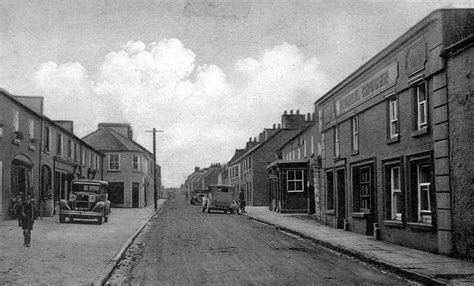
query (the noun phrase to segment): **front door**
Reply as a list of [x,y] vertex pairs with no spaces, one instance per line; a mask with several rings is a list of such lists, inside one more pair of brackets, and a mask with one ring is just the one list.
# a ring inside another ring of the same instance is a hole
[[134,183],[136,182],[132,183],[132,207],[134,208],[138,208],[139,206],[139,183]]
[[345,180],[345,170],[343,169],[339,169],[337,170],[336,171],[336,180],[337,202],[337,228],[343,228],[344,226],[344,221],[346,218],[346,207],[345,200],[346,202]]

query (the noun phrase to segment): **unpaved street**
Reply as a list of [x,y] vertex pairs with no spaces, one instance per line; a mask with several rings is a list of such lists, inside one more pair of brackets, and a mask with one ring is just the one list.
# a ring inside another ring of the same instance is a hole
[[110,278],[110,283],[128,283],[146,285],[282,285],[406,285],[407,282],[391,275],[386,274],[361,263],[327,250],[306,240],[280,232],[273,227],[250,220],[245,216],[219,213],[202,213],[200,206],[192,206],[179,199],[169,201],[161,214],[152,221],[147,232],[141,236],[135,244],[133,252],[128,254],[128,270],[124,267]]

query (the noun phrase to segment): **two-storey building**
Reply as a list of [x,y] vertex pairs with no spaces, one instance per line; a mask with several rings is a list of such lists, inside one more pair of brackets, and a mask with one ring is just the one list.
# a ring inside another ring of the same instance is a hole
[[103,161],[103,179],[109,182],[109,198],[113,207],[130,207],[135,208],[144,207],[153,204],[154,196],[154,180],[155,164],[152,153],[133,140],[133,132],[130,124],[122,123],[99,123],[97,130],[84,137],[83,140],[104,154],[105,158]]
[[[463,89],[466,94],[451,95],[450,91],[460,85],[472,86],[472,80],[463,79],[472,71],[472,63],[468,71],[457,68],[455,62],[461,63],[473,58],[472,48],[466,48],[461,56],[446,60],[441,56],[446,49],[457,42],[473,36],[473,10],[440,10],[432,13],[355,71],[316,102],[315,107],[322,125],[322,165],[324,170],[322,194],[322,222],[327,225],[377,237],[398,244],[427,251],[448,254],[453,252],[453,234],[458,235],[454,227],[459,224],[453,216],[454,203],[453,198],[469,198],[472,203],[472,195],[464,195],[462,190],[452,188],[458,177],[452,164],[461,162],[461,157],[472,153],[472,138],[460,137],[464,147],[452,147],[459,144],[456,140],[457,128],[464,125],[455,114],[469,109],[452,101],[465,101],[468,88]],[[464,215],[473,215],[466,207],[460,207]],[[467,169],[459,168],[465,171],[472,168],[472,161]],[[472,128],[472,118],[466,121]],[[461,129],[472,135],[472,130]],[[451,60],[454,66],[448,68]],[[473,248],[472,242],[467,248]],[[459,234],[468,232],[461,230]]]
[[71,181],[75,178],[91,178],[102,179],[102,171],[101,166],[102,154],[76,136],[73,132],[73,121],[53,121],[43,114],[43,98],[32,96],[14,96],[3,90],[0,90],[1,103],[0,122],[0,142],[1,146],[0,159],[0,188],[2,195],[1,212],[4,216],[13,205],[19,192],[33,195],[42,216],[52,216],[55,212],[55,207],[60,199],[67,198],[71,189]]

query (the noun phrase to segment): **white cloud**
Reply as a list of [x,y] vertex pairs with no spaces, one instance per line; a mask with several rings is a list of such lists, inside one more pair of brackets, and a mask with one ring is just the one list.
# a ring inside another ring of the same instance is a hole
[[[158,163],[163,166],[164,185],[177,185],[183,181],[182,174],[192,171],[195,165],[203,167],[214,162],[224,162],[231,158],[234,148],[242,148],[247,138],[257,136],[262,129],[278,122],[283,110],[301,108],[312,111],[312,104],[323,88],[324,78],[317,70],[318,61],[314,58],[305,59],[304,55],[295,47],[286,43],[264,51],[259,57],[240,60],[235,64],[236,78],[229,79],[222,69],[213,64],[195,66],[196,55],[176,39],[165,39],[147,45],[140,41],[128,41],[120,51],[109,53],[98,66],[97,74],[92,77],[80,63],[68,63],[61,65],[51,62],[41,65],[32,77],[39,94],[46,97],[46,113],[54,119],[69,119],[74,121],[79,137],[95,130],[97,123],[102,121],[131,123],[134,129],[134,135],[137,141],[151,150],[151,134],[144,132],[154,127],[165,130],[157,136]],[[69,101],[75,104],[64,105]]]

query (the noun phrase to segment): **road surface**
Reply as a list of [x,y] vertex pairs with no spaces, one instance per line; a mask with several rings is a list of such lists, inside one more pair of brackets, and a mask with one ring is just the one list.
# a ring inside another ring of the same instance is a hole
[[126,255],[125,259],[109,279],[108,283],[115,284],[129,283],[143,285],[400,285],[415,284],[390,274],[384,273],[367,265],[319,246],[307,240],[279,231],[273,227],[254,221],[242,215],[223,214],[222,212],[203,213],[200,207],[187,204],[178,196],[177,199],[168,201],[161,214],[151,221],[145,233],[141,234]]

